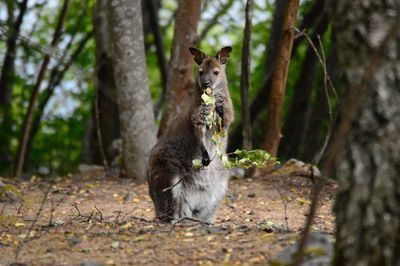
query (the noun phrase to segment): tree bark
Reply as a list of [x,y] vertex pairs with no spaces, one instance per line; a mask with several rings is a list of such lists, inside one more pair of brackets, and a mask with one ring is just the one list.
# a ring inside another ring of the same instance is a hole
[[252,149],[251,119],[250,114],[248,98],[248,94],[250,82],[249,83],[250,69],[250,41],[251,37],[252,17],[252,12],[253,0],[247,0],[245,12],[245,26],[243,40],[242,54],[241,77],[241,92],[242,112],[241,110],[243,128],[242,132],[243,148],[248,150]]
[[[313,85],[315,79],[318,62],[313,48],[309,45],[307,49],[305,57],[303,61],[299,77],[294,88],[294,92],[288,114],[284,125],[282,142],[280,148],[280,156],[286,158],[300,158],[305,138],[304,129],[307,130],[309,118],[311,114],[311,108]],[[311,37],[312,42],[318,47],[318,37],[322,35],[326,30],[328,26],[328,17],[326,13],[321,15],[319,20]]]
[[109,29],[113,53],[112,58],[114,76],[117,88],[117,93],[119,108],[122,142],[122,153],[125,167],[128,177],[133,177],[142,179],[146,179],[146,174],[149,154],[151,149],[156,142],[154,116],[153,108],[148,87],[148,80],[146,68],[141,8],[141,1],[119,0],[108,1],[109,19]]
[[349,93],[341,108],[340,123],[335,131],[331,146],[328,152],[328,168],[333,162],[341,182],[335,205],[337,225],[334,265],[400,265],[400,209],[399,205],[400,195],[400,155],[399,151],[400,141],[398,137],[400,133],[400,53],[398,49],[400,42],[398,7],[397,2],[375,0],[366,2],[359,0],[351,2],[340,0],[333,2],[334,34],[335,45],[338,57],[338,66],[343,72],[343,86]]
[[[288,0],[277,0],[275,4],[275,8],[274,15],[271,28],[271,34],[268,42],[268,46],[266,50],[266,58],[264,75],[265,77],[260,89],[256,96],[250,105],[250,117],[252,118],[252,122],[254,122],[265,106],[265,102],[268,102],[270,89],[271,85],[271,78],[272,74],[276,61],[276,51],[282,33],[283,17],[288,4]],[[242,142],[242,127],[243,129],[242,120],[229,136],[228,151],[233,151],[241,146]]]
[[[50,55],[46,55],[43,61],[40,69],[38,75],[36,82],[34,86],[30,97],[28,109],[23,121],[20,139],[16,160],[15,173],[15,177],[20,177],[23,169],[26,150],[28,138],[30,134],[32,126],[33,119],[35,107],[39,96],[39,91],[50,61]],[[70,1],[71,0],[65,0],[61,10],[51,44],[50,45],[52,48],[56,47],[62,35],[62,31]]]
[[[113,159],[111,154],[109,154],[109,148],[114,140],[120,138],[120,127],[118,105],[116,99],[116,86],[113,73],[113,65],[111,57],[111,47],[109,31],[108,32],[109,24],[107,16],[107,0],[98,0],[94,9],[93,22],[94,34],[96,46],[95,55],[96,53],[96,66],[95,85],[98,96],[99,122],[99,129],[102,136],[101,141],[103,142],[104,152],[109,163]],[[103,163],[101,157],[101,152],[99,146],[99,140],[95,128],[93,128],[91,134],[92,154],[91,162],[96,163]],[[93,110],[92,114],[95,118],[95,113]],[[95,107],[95,102],[93,106]]]
[[288,70],[294,38],[294,29],[296,21],[297,12],[299,4],[299,0],[289,0],[283,21],[282,34],[279,43],[279,47],[277,51],[276,67],[272,77],[272,84],[270,98],[268,103],[267,112],[265,148],[268,152],[275,156],[277,153],[281,135],[281,118],[283,106],[283,102],[285,91]]
[[162,31],[159,22],[159,16],[158,14],[159,10],[157,4],[155,0],[148,0],[146,1],[150,15],[150,21],[153,37],[154,35],[154,42],[156,49],[156,53],[160,72],[162,87],[162,91],[154,107],[155,117],[158,117],[159,112],[165,102],[166,93],[167,89],[168,75],[168,67],[167,60],[165,56],[165,49]]
[[22,1],[19,6],[19,13],[17,18],[14,22],[14,1],[12,0],[7,1],[7,9],[8,15],[7,22],[10,34],[8,37],[6,44],[6,51],[1,71],[0,82],[0,117],[1,121],[0,130],[3,133],[0,144],[0,167],[9,165],[12,161],[12,157],[10,153],[10,144],[12,120],[11,108],[12,94],[12,88],[15,65],[15,55],[17,51],[17,37],[19,34],[27,8],[27,0]]
[[175,25],[171,56],[168,77],[168,86],[166,100],[166,105],[161,120],[158,136],[161,136],[170,123],[181,111],[188,97],[194,88],[194,80],[192,66],[193,62],[193,58],[189,51],[189,47],[194,46],[197,42],[197,29],[201,8],[201,0],[194,0],[192,1],[178,0],[178,7],[175,19]]

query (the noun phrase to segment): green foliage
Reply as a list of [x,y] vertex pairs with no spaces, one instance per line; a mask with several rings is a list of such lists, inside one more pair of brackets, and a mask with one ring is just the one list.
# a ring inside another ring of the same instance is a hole
[[[201,97],[204,103],[211,108],[210,113],[206,117],[206,122],[208,126],[212,132],[212,142],[216,147],[216,152],[218,157],[222,162],[226,169],[235,168],[242,168],[247,169],[253,167],[261,168],[266,166],[269,161],[273,164],[278,163],[277,159],[265,151],[260,149],[256,150],[240,150],[238,149],[232,153],[226,155],[221,149],[223,145],[222,139],[226,136],[222,126],[222,118],[216,113],[215,104],[216,100],[211,89],[207,88],[203,93]],[[199,159],[192,160],[192,168],[195,170],[199,170],[203,165]]]

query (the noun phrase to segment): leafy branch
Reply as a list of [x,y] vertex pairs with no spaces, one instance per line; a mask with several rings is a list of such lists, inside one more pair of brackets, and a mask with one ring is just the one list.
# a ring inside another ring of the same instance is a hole
[[[238,149],[231,153],[226,154],[220,150],[224,147],[223,140],[226,135],[222,123],[222,119],[216,111],[216,101],[212,89],[206,88],[201,96],[204,103],[211,108],[210,113],[206,117],[206,123],[212,132],[212,142],[216,147],[216,154],[222,162],[226,169],[237,168],[242,168],[247,169],[253,167],[261,168],[266,167],[268,162],[275,164],[279,163],[276,158],[264,150],[259,149],[253,150],[242,150]],[[192,168],[197,171],[203,167],[201,160],[195,158],[192,162]]]

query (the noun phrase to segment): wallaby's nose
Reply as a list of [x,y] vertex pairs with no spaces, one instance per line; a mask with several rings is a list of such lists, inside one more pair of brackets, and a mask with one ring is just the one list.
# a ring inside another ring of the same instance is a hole
[[207,80],[208,81],[202,81],[203,86],[206,86],[207,87],[211,85],[211,82]]

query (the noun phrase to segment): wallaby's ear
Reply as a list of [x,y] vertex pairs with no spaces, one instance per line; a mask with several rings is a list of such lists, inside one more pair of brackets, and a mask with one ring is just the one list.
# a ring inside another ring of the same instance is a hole
[[190,52],[194,57],[195,62],[199,65],[202,64],[203,60],[207,57],[206,56],[203,52],[196,48],[192,47],[189,48]]
[[227,62],[228,57],[229,59],[230,53],[232,51],[232,47],[228,46],[227,47],[223,47],[217,54],[216,57],[221,64],[226,64]]

